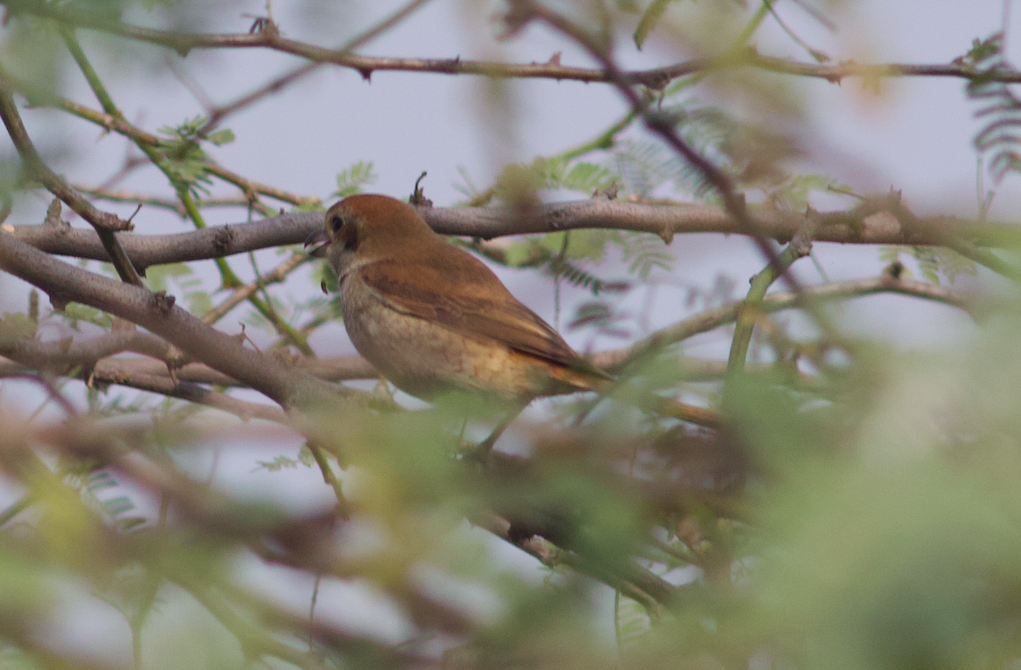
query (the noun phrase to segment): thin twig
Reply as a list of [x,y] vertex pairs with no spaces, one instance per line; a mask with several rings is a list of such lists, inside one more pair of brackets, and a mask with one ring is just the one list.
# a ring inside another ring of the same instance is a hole
[[308,255],[303,253],[296,253],[289,259],[255,281],[233,290],[230,296],[219,305],[205,313],[201,318],[205,323],[214,324],[239,304],[249,298],[266,285],[283,281],[287,275],[308,260]]
[[784,271],[796,261],[810,253],[813,235],[818,226],[818,215],[809,208],[803,227],[787,246],[777,256],[779,268],[771,264],[753,277],[748,293],[740,309],[728,359],[728,376],[734,378],[743,371],[747,354],[756,320],[756,313],[768,289],[779,276]]
[[[284,38],[272,31],[256,33],[201,34],[149,29],[115,21],[86,12],[74,11],[67,6],[23,0],[7,0],[9,14],[26,13],[138,41],[161,45],[173,49],[183,55],[192,49],[245,48],[264,48],[300,56],[314,62],[325,62],[356,70],[366,77],[377,71],[425,72],[450,75],[476,75],[500,78],[539,78],[560,81],[597,82],[608,83],[614,81],[604,69],[563,66],[556,62],[513,64],[452,58],[444,59],[379,57],[356,55]],[[969,80],[980,79],[1004,83],[1021,83],[1021,72],[1004,69],[988,72],[961,61],[933,64],[912,64],[900,63],[868,64],[846,61],[834,64],[805,63],[786,58],[765,56],[750,48],[736,52],[728,51],[714,57],[700,58],[657,68],[619,72],[619,77],[628,84],[660,89],[674,79],[695,73],[749,67],[782,74],[823,79],[836,84],[849,77],[869,79],[896,77],[945,77]]]
[[[266,84],[228,104],[214,108],[210,112],[208,120],[199,131],[199,136],[204,136],[214,128],[227,116],[247,107],[268,95],[279,91],[325,64],[318,61],[312,61],[272,80]],[[390,29],[406,18],[429,0],[412,0],[408,4],[394,12],[361,34],[356,36],[337,48],[336,52],[340,54],[349,54]]]
[[[860,297],[881,293],[893,293],[917,297],[957,307],[975,317],[979,314],[978,295],[953,291],[939,286],[906,279],[894,273],[885,272],[878,278],[805,287],[805,291],[814,299],[822,301]],[[706,311],[663,329],[628,347],[593,355],[593,361],[605,370],[615,372],[643,357],[653,354],[673,344],[733,322],[737,319],[744,305],[744,301],[735,301]],[[797,295],[792,293],[775,293],[764,296],[759,308],[766,313],[800,307]]]

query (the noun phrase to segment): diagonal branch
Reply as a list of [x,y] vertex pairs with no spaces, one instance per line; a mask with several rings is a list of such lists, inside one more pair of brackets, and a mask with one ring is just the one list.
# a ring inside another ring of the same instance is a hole
[[[814,300],[833,300],[867,296],[882,293],[893,293],[912,296],[961,308],[974,318],[980,314],[977,302],[978,296],[953,291],[927,283],[905,279],[897,272],[888,269],[878,278],[805,287],[805,292]],[[592,360],[601,367],[611,372],[615,372],[639,358],[653,353],[678,342],[733,322],[738,318],[744,306],[745,301],[734,301],[683,320],[652,335],[628,347],[596,354]],[[769,313],[799,306],[798,296],[791,292],[767,294],[758,306],[761,311]]]
[[65,181],[49,169],[38,154],[23,124],[12,96],[9,90],[0,87],[0,115],[20,156],[27,176],[40,182],[48,190],[69,206],[93,226],[104,249],[123,281],[142,287],[141,278],[118,241],[115,231],[132,230],[132,224],[110,213],[99,210]]
[[240,381],[267,396],[285,408],[329,406],[339,401],[344,392],[300,370],[288,367],[275,358],[244,348],[238,340],[212,328],[174,304],[174,297],[115,281],[66,264],[6,234],[0,234],[0,268],[40,288],[56,302],[76,301],[110,313],[138,324],[179,348],[184,354]]
[[[647,129],[656,135],[702,175],[720,197],[727,212],[737,223],[741,233],[750,237],[776,272],[797,295],[804,296],[800,281],[785,267],[764,233],[757,228],[749,216],[744,194],[737,191],[734,183],[720,168],[693,148],[676,130],[677,120],[674,115],[650,108],[650,100],[635,90],[634,85],[626,80],[611,54],[611,46],[608,35],[595,36],[558,13],[549,9],[535,0],[513,0],[508,21],[518,29],[534,19],[542,22],[576,42],[593,58],[601,64],[608,80],[625,99],[633,111],[641,117]],[[818,326],[833,340],[840,340],[825,315],[807,301],[802,305],[811,315]]]
[[98,230],[115,231],[132,230],[132,224],[112,214],[98,210],[92,204],[60,177],[51,171],[42,160],[30,139],[18,112],[10,91],[5,88],[0,90],[0,114],[11,138],[21,157],[26,171],[31,178],[38,180],[47,188]]

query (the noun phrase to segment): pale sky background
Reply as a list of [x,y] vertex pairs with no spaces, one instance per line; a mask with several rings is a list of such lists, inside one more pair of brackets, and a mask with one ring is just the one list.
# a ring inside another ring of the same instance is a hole
[[[484,189],[505,161],[553,154],[593,137],[619,117],[625,107],[610,87],[569,82],[512,81],[513,123],[502,125],[487,102],[487,82],[480,77],[375,72],[369,84],[352,70],[326,67],[224,123],[238,136],[233,144],[210,151],[223,165],[250,178],[324,200],[335,187],[335,174],[358,160],[372,161],[380,178],[371,190],[406,199],[418,174],[426,170],[425,194],[441,207],[461,200],[459,165]],[[799,84],[808,101],[808,169],[835,176],[866,194],[901,189],[908,205],[919,214],[952,213],[971,217],[977,213],[974,105],[966,100],[961,79],[887,80],[880,97],[863,91],[859,80],[849,79],[839,86],[817,79]],[[833,35],[808,18],[793,2],[780,1],[777,10],[802,38],[835,58],[880,62],[940,63],[964,54],[974,37],[985,38],[1000,28],[1003,11],[1001,0],[869,0],[849,3],[832,15],[841,32]],[[150,132],[204,111],[180,82],[164,75],[168,59],[199,84],[216,103],[225,103],[301,62],[286,55],[257,50],[195,51],[183,60],[165,49],[147,48],[130,73],[114,77],[113,61],[100,56],[98,45],[121,43],[83,32],[81,40],[126,116]],[[588,59],[542,28],[530,27],[509,43],[495,43],[491,16],[498,3],[434,0],[398,28],[361,50],[372,55],[483,58],[544,62],[561,50],[564,65],[590,65]],[[650,318],[655,328],[682,317],[684,286],[709,287],[722,272],[742,282],[764,264],[746,238],[678,235],[671,248],[678,258],[677,269],[656,293]],[[895,297],[877,297],[855,302],[843,311],[847,326],[884,334],[903,347],[948,347],[971,331],[967,318],[946,307]],[[101,135],[95,127],[49,110],[24,110],[24,118],[38,145],[51,153],[52,164],[76,182],[98,184],[116,170],[127,146],[122,137]],[[296,452],[298,442],[285,446],[272,436],[262,443],[217,451],[216,481],[241,495],[267,496],[295,509],[329,504],[331,493],[312,470],[251,473],[256,461]],[[358,33],[403,2],[306,3],[276,0],[272,9],[285,36],[333,47]],[[342,621],[375,621],[389,640],[400,641],[410,631],[383,602],[361,596],[366,587],[329,585],[320,597],[319,615]],[[61,628],[72,644],[85,643],[99,630],[122,631],[124,644],[95,650],[99,658],[130,659],[127,627],[118,616],[83,593]],[[876,248],[816,244],[817,259],[832,280],[874,277],[882,267]],[[530,272],[500,269],[499,273],[514,293],[546,319],[553,321],[553,289]],[[266,9],[264,1],[214,4],[205,32],[242,32]],[[621,58],[627,67],[651,67],[684,59],[658,36],[638,55],[627,40],[620,41]],[[1021,199],[1021,179],[1012,175],[997,187],[991,218],[1012,221]],[[140,233],[184,232],[190,225],[175,216],[145,207],[135,220]],[[806,58],[769,19],[756,42],[764,53]],[[9,409],[32,411],[41,398],[34,387],[3,381],[0,396]],[[320,355],[353,352],[339,323],[323,330],[310,341]],[[25,310],[25,286],[7,275],[0,275],[0,312]],[[8,221],[17,224],[40,222],[49,198],[24,197]],[[312,585],[278,570],[269,587],[306,603]],[[124,188],[170,195],[163,177],[150,168],[123,184]],[[65,96],[98,107],[77,71],[66,68]],[[685,350],[695,355],[725,355],[727,339],[710,334]],[[508,566],[538,574],[531,560],[514,551],[499,554]],[[289,278],[286,291],[300,294],[318,290],[303,272]],[[242,210],[207,210],[210,223],[243,222]],[[212,451],[194,455],[194,473],[203,477],[213,466]],[[820,280],[810,261],[802,260],[794,271],[809,284]],[[564,317],[586,293],[565,287]],[[237,332],[240,310],[219,324],[227,332]],[[264,270],[281,259],[271,250],[258,254]],[[980,288],[991,283],[985,278],[959,280],[958,286]],[[586,334],[565,333],[575,347],[589,344]],[[641,305],[644,288],[638,288],[623,299]],[[697,87],[699,100],[713,101],[713,88]],[[244,278],[251,275],[240,257],[232,263]],[[599,340],[596,347],[620,346],[618,341]],[[51,326],[47,338],[67,335]],[[153,652],[166,642],[147,641]],[[92,612],[83,626],[82,607]],[[151,20],[138,10],[136,22]],[[310,14],[295,8],[317,6]]]

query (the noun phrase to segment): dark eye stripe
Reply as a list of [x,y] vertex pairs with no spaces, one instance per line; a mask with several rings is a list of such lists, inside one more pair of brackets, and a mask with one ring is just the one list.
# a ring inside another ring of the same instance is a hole
[[343,242],[344,249],[347,251],[355,251],[358,246],[358,234],[357,225],[352,224],[345,227],[340,238]]

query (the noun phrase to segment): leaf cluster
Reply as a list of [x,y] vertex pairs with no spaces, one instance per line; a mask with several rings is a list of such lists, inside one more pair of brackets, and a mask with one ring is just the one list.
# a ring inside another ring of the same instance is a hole
[[888,246],[880,248],[879,259],[886,263],[899,262],[902,254],[910,257],[916,262],[919,270],[925,279],[937,285],[941,284],[941,278],[945,278],[950,284],[954,283],[960,274],[972,276],[977,275],[978,270],[975,262],[950,249],[943,247],[917,247]]
[[967,96],[978,105],[974,115],[984,123],[974,139],[974,146],[980,154],[991,154],[987,168],[998,182],[1008,173],[1021,171],[1021,157],[1016,148],[1021,139],[1021,101],[1006,83],[995,80],[998,75],[1011,72],[1013,67],[1005,60],[1002,52],[1003,34],[997,33],[983,40],[975,39],[971,47],[961,61],[979,70],[979,74],[970,79],[966,86]]
[[180,193],[209,193],[208,186],[213,184],[208,171],[210,159],[201,145],[203,141],[219,146],[233,142],[235,138],[234,133],[227,128],[205,135],[200,134],[208,121],[207,117],[199,115],[188,119],[176,126],[162,126],[158,132],[164,136],[157,148],[161,159],[161,165],[176,190]]

